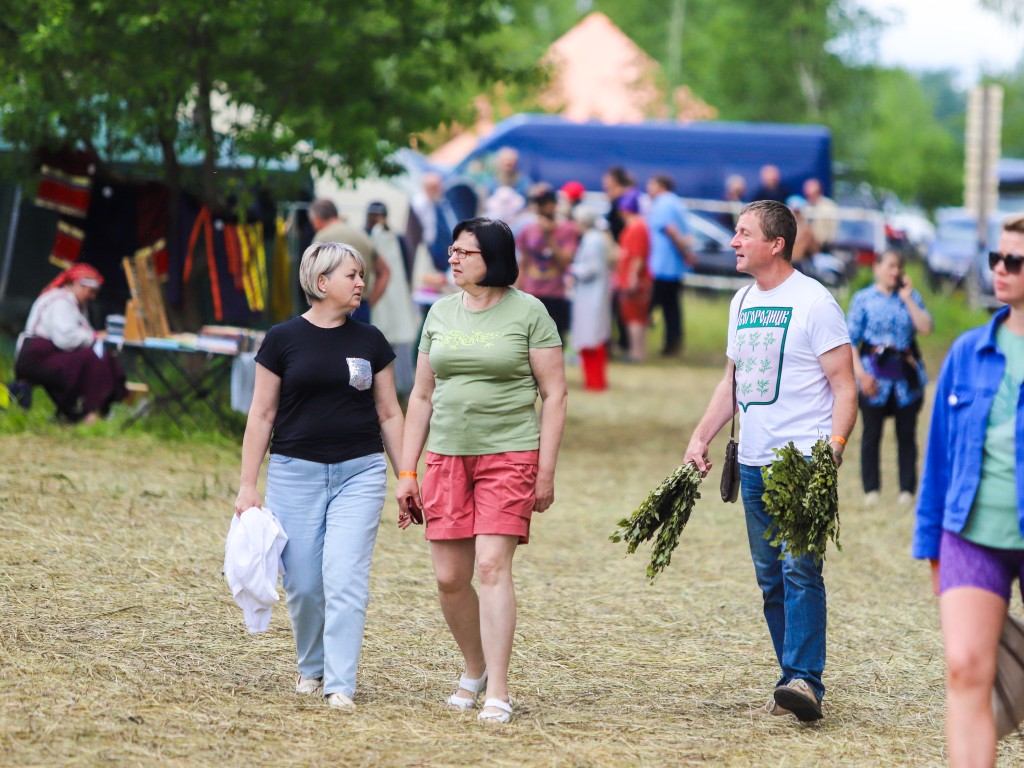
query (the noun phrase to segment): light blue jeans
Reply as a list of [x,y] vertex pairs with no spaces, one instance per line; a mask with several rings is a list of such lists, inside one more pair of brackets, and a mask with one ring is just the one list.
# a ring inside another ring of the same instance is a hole
[[807,681],[820,701],[825,691],[822,681],[826,655],[826,596],[822,570],[823,563],[815,564],[812,556],[794,558],[786,553],[784,559],[778,559],[784,548],[773,546],[762,536],[772,522],[763,502],[764,486],[760,467],[740,465],[741,491],[745,511],[749,545],[757,579],[763,595],[763,611],[782,673],[777,685],[785,685],[795,678]]
[[282,555],[285,571],[283,579],[296,647],[299,673],[306,678],[323,678],[325,695],[337,692],[353,697],[369,598],[369,575],[372,555],[386,493],[386,461],[382,453],[333,464],[326,464],[271,454],[267,478],[267,506],[276,515],[289,538]]

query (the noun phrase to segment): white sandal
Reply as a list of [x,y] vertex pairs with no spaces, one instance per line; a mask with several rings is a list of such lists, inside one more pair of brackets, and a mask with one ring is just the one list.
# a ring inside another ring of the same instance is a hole
[[511,721],[512,711],[511,701],[507,702],[499,699],[489,699],[485,699],[483,710],[490,708],[500,710],[499,712],[493,713],[489,713],[482,710],[478,716],[478,721],[493,723],[507,723]]
[[447,699],[446,704],[450,707],[463,710],[475,708],[477,705],[477,696],[486,688],[487,678],[486,668],[481,678],[475,679],[469,678],[464,674],[460,676],[459,685],[459,689],[469,691],[473,694],[472,698],[458,695],[458,690]]

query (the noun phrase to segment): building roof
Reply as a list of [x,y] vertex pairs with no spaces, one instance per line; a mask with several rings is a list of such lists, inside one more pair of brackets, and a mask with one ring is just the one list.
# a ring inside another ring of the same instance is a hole
[[[612,124],[637,123],[651,118],[665,119],[669,116],[668,99],[657,81],[661,66],[637,45],[603,13],[595,12],[585,17],[550,46],[540,62],[551,70],[550,82],[538,98],[545,111],[556,113],[573,122],[595,121]],[[430,156],[432,161],[444,165],[457,165],[474,147],[478,139],[489,134],[495,128],[489,110],[477,100],[478,121],[473,127],[464,129]],[[718,111],[697,98],[685,86],[676,89],[673,98],[676,113],[682,121],[714,119]]]

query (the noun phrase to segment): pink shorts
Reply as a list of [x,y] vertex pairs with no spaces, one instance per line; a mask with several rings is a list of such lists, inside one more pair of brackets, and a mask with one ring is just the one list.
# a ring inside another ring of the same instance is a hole
[[470,538],[479,535],[518,535],[521,544],[527,544],[535,496],[535,487],[538,469],[538,450],[472,456],[449,456],[426,452],[426,469],[421,488],[427,540],[454,540]]

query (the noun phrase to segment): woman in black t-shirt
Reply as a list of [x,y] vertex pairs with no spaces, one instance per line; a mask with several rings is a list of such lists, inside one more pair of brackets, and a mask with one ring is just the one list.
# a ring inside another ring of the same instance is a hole
[[324,695],[329,706],[351,708],[369,593],[370,562],[386,493],[385,449],[394,467],[400,454],[403,417],[395,392],[392,361],[396,358],[383,333],[348,316],[361,304],[365,266],[362,256],[348,244],[318,242],[305,251],[300,266],[300,283],[311,308],[304,314],[270,329],[258,353],[255,389],[242,446],[241,486],[234,506],[237,514],[262,503],[256,485],[264,454],[270,450],[267,478],[267,507],[276,515],[289,539],[282,556],[285,569],[284,582],[298,658],[297,693]]

